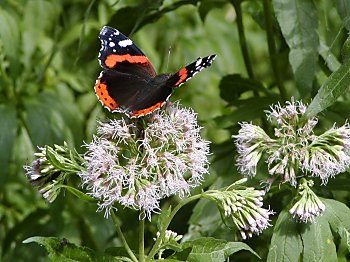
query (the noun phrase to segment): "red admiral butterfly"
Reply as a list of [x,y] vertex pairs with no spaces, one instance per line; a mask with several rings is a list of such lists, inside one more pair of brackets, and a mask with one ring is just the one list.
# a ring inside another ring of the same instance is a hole
[[97,80],[94,88],[96,94],[102,105],[112,112],[119,112],[127,114],[130,117],[138,117],[146,115],[163,106],[172,93],[173,89],[181,85],[204,68],[209,67],[217,55],[211,55],[203,58],[199,58],[194,62],[181,69],[176,74],[161,74],[157,75],[152,65],[148,59],[143,53],[132,41],[117,30],[108,26],[104,26],[101,30],[99,36],[101,43],[101,47],[98,58],[100,64],[103,70]]

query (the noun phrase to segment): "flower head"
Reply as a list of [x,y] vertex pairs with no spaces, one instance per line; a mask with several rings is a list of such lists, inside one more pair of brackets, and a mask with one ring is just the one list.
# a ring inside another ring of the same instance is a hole
[[70,150],[67,144],[65,142],[63,146],[55,145],[52,147],[48,146],[44,147],[39,147],[40,152],[34,154],[36,158],[30,165],[24,166],[26,176],[32,185],[37,188],[44,198],[51,203],[56,199],[61,189],[60,185],[64,183],[67,175],[76,173],[81,170],[81,165],[82,160],[79,154],[74,150]]
[[302,179],[298,187],[298,194],[293,201],[295,202],[289,212],[292,216],[300,222],[305,222],[303,223],[311,222],[315,222],[315,217],[322,215],[323,211],[325,210],[325,206],[312,190],[310,188],[313,184],[313,180],[307,181],[306,179]]
[[242,238],[245,239],[253,236],[253,234],[258,235],[265,229],[270,226],[269,221],[270,221],[269,216],[273,214],[271,210],[263,208],[263,197],[266,191],[260,190],[256,190],[250,187],[237,186],[247,180],[246,179],[242,179],[229,187],[223,191],[217,190],[211,190],[206,192],[204,196],[209,199],[215,201],[220,211],[226,219],[231,221],[239,230]]
[[154,113],[149,117],[137,122],[123,119],[117,120],[112,120],[108,123],[99,123],[98,134],[90,144],[86,145],[88,150],[84,158],[86,162],[86,170],[79,173],[85,187],[89,190],[89,194],[99,200],[99,209],[104,209],[107,217],[111,208],[117,203],[127,207],[143,211],[149,219],[152,213],[160,210],[159,202],[162,198],[176,194],[181,197],[188,194],[191,188],[200,185],[204,174],[208,173],[208,165],[209,143],[200,137],[200,128],[197,123],[196,116],[192,110],[180,108],[177,104]]
[[306,110],[306,106],[301,102],[292,100],[283,107],[279,104],[272,106],[270,111],[267,111],[267,118],[275,127],[274,138],[270,138],[261,128],[252,124],[242,123],[238,135],[234,136],[238,154],[237,161],[237,165],[238,169],[242,174],[252,176],[256,175],[256,167],[261,158],[264,157],[268,165],[268,172],[274,178],[268,181],[274,181],[276,176],[280,176],[282,182],[289,182],[292,186],[297,186],[297,176],[303,175],[320,177],[324,184],[327,182],[328,178],[345,171],[350,165],[350,127],[348,123],[339,128],[334,127],[319,136],[314,134],[313,130],[318,121],[316,117],[304,120]]

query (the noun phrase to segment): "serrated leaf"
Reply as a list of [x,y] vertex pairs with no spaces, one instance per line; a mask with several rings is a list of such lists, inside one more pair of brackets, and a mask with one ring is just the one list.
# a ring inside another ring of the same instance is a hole
[[244,250],[248,251],[260,258],[257,253],[253,250],[246,244],[242,242],[229,242],[224,240],[208,237],[204,237],[191,241],[187,241],[182,244],[183,249],[189,248],[193,248],[192,249],[187,259],[187,261],[216,262],[223,261],[227,261],[229,256],[239,251]]
[[350,84],[350,61],[346,61],[345,63],[340,66],[338,70],[332,73],[321,87],[316,95],[308,107],[306,113],[306,118],[310,118],[316,115],[324,110],[328,107],[332,105],[338,98],[340,96],[346,92]]
[[288,261],[292,262],[295,261],[299,261],[299,258],[303,250],[303,245],[298,229],[299,224],[290,218],[289,211],[283,210],[279,215],[275,225],[267,259],[267,261],[271,262],[284,261]]
[[337,10],[341,17],[343,21],[343,24],[348,31],[350,31],[350,1],[346,0],[337,0],[336,2],[337,6]]
[[46,249],[49,254],[50,261],[58,262],[61,261],[84,261],[88,262],[99,261],[119,261],[116,259],[109,255],[104,254],[102,255],[98,254],[90,248],[78,246],[69,242],[65,239],[61,239],[53,237],[43,237],[37,236],[35,237],[30,237],[22,242],[26,244],[35,242],[41,245]]
[[17,133],[17,122],[16,109],[14,104],[8,103],[0,104],[0,114],[1,118],[0,131],[0,151],[1,149],[0,158],[0,168],[1,172],[0,179],[0,188],[2,188],[5,184],[6,179],[8,174],[7,174],[9,167],[9,162],[11,157],[11,153],[13,148]]
[[305,230],[302,231],[301,236],[303,243],[303,261],[308,261],[312,262],[325,261],[330,262],[334,261],[338,261],[337,256],[336,248],[333,239],[332,233],[326,217],[321,216],[317,217],[315,223],[310,223],[305,226]]
[[56,186],[60,188],[65,188],[74,195],[78,197],[79,199],[92,203],[96,203],[97,201],[96,199],[91,197],[79,190],[73,187],[69,187],[71,186],[61,184],[61,185]]
[[319,40],[317,32],[318,22],[316,8],[313,1],[297,0],[273,0],[274,9],[283,35],[290,49],[289,59],[297,86],[301,96],[309,95],[311,90],[315,72],[318,55]]

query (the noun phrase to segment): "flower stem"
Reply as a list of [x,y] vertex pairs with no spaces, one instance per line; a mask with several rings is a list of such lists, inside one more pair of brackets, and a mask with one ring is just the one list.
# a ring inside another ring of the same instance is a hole
[[241,1],[233,0],[231,2],[234,7],[236,14],[237,18],[236,19],[239,37],[239,41],[244,61],[247,72],[250,79],[255,79],[254,74],[247,46],[247,43],[244,31],[243,21],[241,5]]
[[271,63],[272,67],[275,77],[276,83],[280,92],[280,95],[283,100],[287,100],[287,94],[281,76],[280,68],[278,61],[276,48],[274,38],[273,30],[272,13],[271,0],[263,0],[264,12],[266,27],[267,36],[269,53],[271,59]]
[[166,222],[163,224],[163,228],[161,229],[159,237],[158,236],[154,244],[147,257],[146,261],[151,261],[156,253],[157,253],[160,247],[162,239],[164,238],[166,231],[169,225],[173,218],[180,209],[185,205],[189,203],[202,197],[202,194],[198,194],[190,197],[180,203],[173,209],[168,217]]
[[144,219],[140,219],[139,228],[139,260],[140,262],[144,262],[145,261],[144,250],[144,229],[145,223]]
[[118,220],[115,214],[114,209],[111,213],[111,216],[116,229],[118,235],[120,239],[121,240],[124,247],[132,260],[132,261],[137,262],[138,262],[138,260],[131,249],[130,248],[126,241],[119,225]]

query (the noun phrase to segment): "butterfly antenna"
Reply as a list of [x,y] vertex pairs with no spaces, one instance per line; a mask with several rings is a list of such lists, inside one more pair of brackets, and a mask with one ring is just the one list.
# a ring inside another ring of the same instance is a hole
[[166,69],[167,71],[168,69],[170,58],[171,50],[171,46],[169,46],[168,51],[168,55]]

